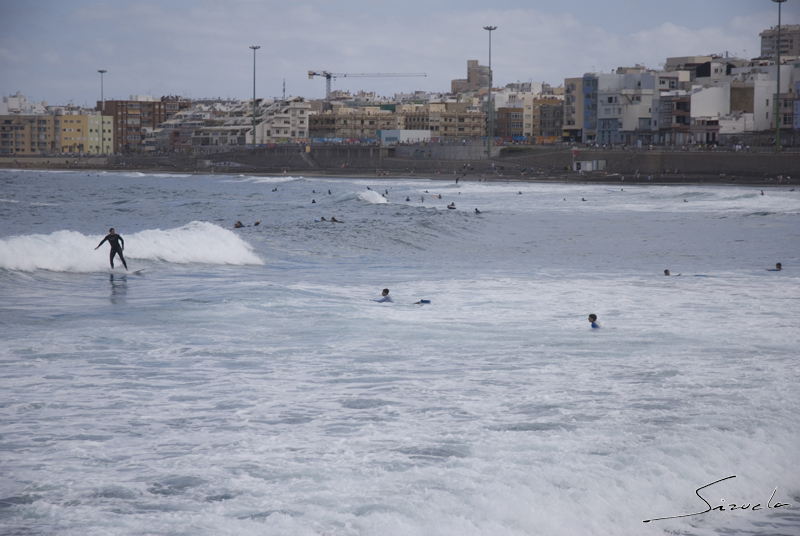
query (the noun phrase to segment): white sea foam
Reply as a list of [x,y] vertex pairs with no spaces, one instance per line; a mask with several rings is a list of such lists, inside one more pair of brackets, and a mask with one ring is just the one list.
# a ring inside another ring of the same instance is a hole
[[388,203],[387,199],[374,190],[370,190],[358,193],[358,198],[366,202],[373,204],[383,204]]
[[[124,236],[126,246],[124,252],[126,259],[157,261],[182,264],[195,263],[222,265],[256,265],[264,263],[253,251],[252,247],[233,232],[210,223],[196,221],[179,228],[163,230],[158,229],[141,231]],[[23,271],[47,270],[63,272],[92,272],[108,268],[108,250],[106,245],[95,251],[94,247],[102,240],[103,236],[87,236],[75,231],[63,230],[47,235],[39,234],[9,237],[0,240],[0,268]],[[114,264],[122,265],[117,258]]]
[[[69,258],[77,248],[94,258],[101,273],[88,275],[0,269],[0,424],[3,473],[0,479],[0,525],[8,534],[231,534],[452,536],[734,534],[797,534],[800,431],[797,350],[800,344],[800,245],[794,201],[762,211],[757,205],[771,202],[752,188],[641,187],[618,193],[599,186],[370,181],[376,195],[388,188],[392,205],[381,208],[360,198],[366,183],[352,178],[286,183],[275,196],[210,175],[172,182],[166,194],[163,179],[110,173],[106,182],[77,173],[47,185],[0,170],[20,204],[1,204],[0,263],[9,259],[9,245]],[[93,224],[98,216],[98,196],[122,231],[144,220],[151,229],[123,235],[134,267],[159,265],[138,277],[107,273],[108,248],[92,251],[101,237],[59,230]],[[694,489],[735,473],[738,477],[710,488],[709,501],[763,503],[760,511],[715,512],[688,518],[642,523],[645,519],[702,510]],[[233,231],[207,223],[175,224],[201,218],[222,222],[233,215],[263,224]],[[137,196],[135,206],[118,205],[108,181],[131,187]],[[235,266],[250,255],[270,260],[263,267]],[[54,210],[32,210],[26,200],[61,203]],[[306,223],[313,217],[335,215],[344,225]],[[776,485],[775,501],[794,503],[792,509],[764,507]],[[384,287],[390,288],[394,304],[373,303]],[[311,190],[332,190],[308,210]],[[596,313],[605,329],[591,330],[587,314]],[[666,267],[682,277],[660,276]],[[441,210],[454,200],[460,210]],[[766,272],[779,261],[783,272]],[[739,213],[723,208],[743,203]]]

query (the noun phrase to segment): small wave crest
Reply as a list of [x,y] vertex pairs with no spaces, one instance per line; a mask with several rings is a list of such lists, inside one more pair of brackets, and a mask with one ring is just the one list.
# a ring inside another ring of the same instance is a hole
[[[194,221],[182,227],[166,230],[154,229],[123,236],[126,246],[124,252],[126,259],[131,260],[144,260],[183,264],[197,263],[227,265],[260,265],[264,262],[253,252],[253,248],[233,232],[210,223]],[[31,272],[38,270],[48,270],[62,272],[92,272],[108,269],[108,251],[106,244],[95,252],[94,248],[104,236],[87,236],[75,231],[63,230],[47,235],[26,235],[0,239],[0,269]],[[115,265],[121,264],[117,258]]]
[[369,191],[359,193],[358,198],[366,202],[373,204],[385,204],[389,201],[374,190],[367,190]]

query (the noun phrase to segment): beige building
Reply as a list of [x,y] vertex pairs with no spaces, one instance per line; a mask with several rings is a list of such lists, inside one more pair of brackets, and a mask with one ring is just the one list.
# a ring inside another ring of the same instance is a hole
[[378,139],[377,130],[428,130],[432,138],[456,138],[460,139],[485,136],[485,114],[477,110],[477,105],[470,103],[431,103],[429,104],[409,104],[396,106],[394,111],[377,107],[346,108],[338,107],[327,113],[311,115],[311,138]]
[[396,130],[430,130],[432,138],[451,138],[464,139],[485,136],[486,128],[486,114],[478,110],[478,106],[470,103],[435,103],[437,104],[405,105],[396,108]]
[[14,114],[0,116],[0,155],[14,155],[25,156],[50,154],[58,150],[56,143],[56,132],[55,117],[51,115],[28,115]]
[[537,137],[542,136],[542,105],[555,106],[562,106],[563,102],[560,98],[554,97],[543,97],[539,95],[524,95],[522,98],[523,105],[522,114],[522,135],[526,137]]
[[379,107],[371,106],[358,108],[336,107],[331,111],[321,114],[310,115],[310,138],[370,139],[377,139],[377,130],[396,130],[396,121],[393,112],[389,110],[383,110]]
[[109,116],[74,114],[56,115],[56,146],[58,151],[62,153],[105,154],[114,152],[113,135],[113,117]]
[[491,70],[486,66],[479,65],[478,60],[468,60],[467,65],[467,79],[457,79],[451,80],[451,93],[457,93],[474,92],[490,86],[491,78]]
[[583,77],[565,79],[564,89],[563,132],[562,136],[566,140],[580,141],[582,139],[584,108],[583,89]]
[[[800,25],[781,25],[780,30],[780,52],[781,56],[800,56]],[[777,40],[778,28],[777,26],[764,31],[759,34],[761,38],[761,57],[775,57],[777,50],[776,44]]]

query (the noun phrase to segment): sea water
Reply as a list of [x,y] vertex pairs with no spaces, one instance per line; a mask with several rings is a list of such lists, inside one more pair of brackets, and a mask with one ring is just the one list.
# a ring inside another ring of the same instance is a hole
[[[503,535],[800,534],[800,192],[745,187],[546,184],[412,180],[20,171],[0,171],[0,534],[139,535]],[[129,270],[109,267],[107,244],[93,250],[112,226],[123,237]],[[394,304],[373,302],[388,287]],[[590,329],[588,314],[598,314],[602,329]]]

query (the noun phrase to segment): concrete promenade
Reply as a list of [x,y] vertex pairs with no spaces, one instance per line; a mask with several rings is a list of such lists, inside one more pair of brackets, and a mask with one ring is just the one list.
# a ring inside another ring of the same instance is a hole
[[782,184],[800,184],[800,152],[692,151],[648,149],[630,150],[579,149],[576,161],[605,161],[605,170],[581,174],[568,170],[573,164],[572,148],[566,147],[531,146],[493,147],[492,162],[487,160],[485,146],[474,144],[463,146],[404,146],[396,147],[362,146],[312,146],[308,152],[304,146],[286,146],[201,155],[125,156],[80,158],[63,156],[45,157],[0,157],[0,168],[96,170],[134,170],[148,172],[280,174],[311,176],[389,177],[476,180],[575,181],[645,183],[763,184],[776,184],[778,176]]

